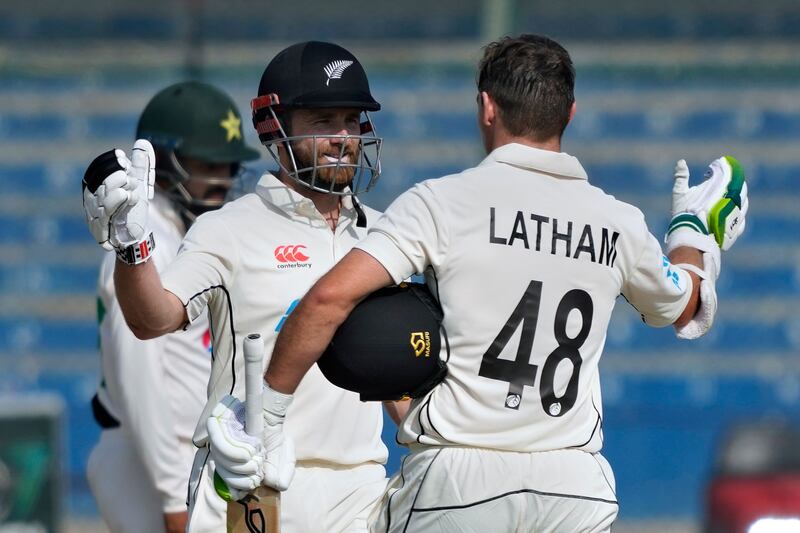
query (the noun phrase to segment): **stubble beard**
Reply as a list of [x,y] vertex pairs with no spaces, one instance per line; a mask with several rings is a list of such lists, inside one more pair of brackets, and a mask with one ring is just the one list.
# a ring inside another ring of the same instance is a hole
[[311,185],[314,172],[313,168],[316,164],[316,177],[313,186],[327,190],[340,191],[352,183],[356,170],[357,161],[359,161],[359,154],[358,141],[354,140],[355,146],[346,148],[343,155],[350,157],[347,166],[336,167],[328,166],[320,168],[320,165],[332,165],[324,157],[325,153],[337,158],[341,152],[336,148],[319,151],[316,163],[313,158],[312,151],[297,142],[292,146],[298,170],[298,179]]

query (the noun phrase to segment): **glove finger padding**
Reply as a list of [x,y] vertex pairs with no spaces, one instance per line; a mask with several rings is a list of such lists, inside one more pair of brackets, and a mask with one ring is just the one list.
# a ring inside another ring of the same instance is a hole
[[120,171],[124,174],[130,166],[130,162],[124,152],[118,149],[114,149],[103,153],[96,157],[90,164],[84,174],[82,182],[82,189],[88,189],[91,193],[95,193],[101,184],[107,183],[108,178]]
[[126,171],[129,181],[126,187],[130,192],[129,201],[119,212],[118,216],[113,216],[114,230],[122,248],[139,242],[147,236],[148,202],[154,195],[155,171],[155,156],[153,148],[149,141],[140,138],[134,143],[130,164]]
[[112,234],[111,219],[114,215],[128,200],[128,193],[125,189],[128,182],[126,171],[130,163],[122,150],[110,150],[95,158],[90,164],[85,173],[82,181],[83,205],[89,229],[96,241],[105,249],[110,251],[118,244]]
[[245,430],[245,405],[234,397],[227,395],[216,405],[207,421],[207,428],[212,451],[216,457],[224,457],[228,464],[237,463],[246,463],[251,460],[261,452],[263,448],[260,435],[256,436],[248,435]]
[[[263,484],[274,488],[282,492],[288,488],[294,476],[296,461],[293,440],[281,431],[279,434],[282,438],[276,439],[272,442],[273,446],[266,445],[268,449],[264,463],[264,475]],[[269,439],[267,435],[264,436]]]
[[215,448],[211,447],[211,454],[218,466],[224,468],[228,471],[234,474],[247,476],[259,474],[262,468],[263,456],[259,454],[253,456],[246,461],[242,461],[231,458],[224,455],[215,450]]
[[235,489],[246,492],[251,491],[261,485],[262,477],[260,473],[247,475],[248,474],[240,474],[232,472],[222,465],[218,464],[215,464],[215,471],[222,479],[229,488]]
[[673,196],[673,203],[681,198],[689,189],[688,181],[689,179],[689,170],[685,160],[681,159],[677,161],[674,173]]
[[744,172],[738,161],[729,155],[712,162],[709,169],[710,179],[718,179],[724,187],[721,198],[715,202],[709,211],[708,216],[709,229],[720,247],[724,250],[728,250],[735,242],[741,233],[741,224],[746,213],[745,204],[749,204]]

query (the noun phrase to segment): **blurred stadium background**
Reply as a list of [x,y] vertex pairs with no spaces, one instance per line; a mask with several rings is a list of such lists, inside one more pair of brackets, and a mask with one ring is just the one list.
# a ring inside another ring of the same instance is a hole
[[[697,180],[708,161],[727,152],[738,157],[748,172],[752,202],[746,235],[725,258],[719,289],[721,308],[712,334],[693,344],[676,341],[671,330],[649,330],[622,300],[615,314],[601,368],[605,399],[605,453],[617,473],[621,531],[699,532],[704,520],[704,490],[715,468],[715,451],[729,427],[748,420],[800,420],[800,242],[798,178],[800,172],[800,4],[795,0],[620,1],[458,0],[386,2],[336,1],[84,0],[80,2],[4,0],[0,5],[0,398],[0,415],[9,417],[31,408],[57,424],[42,423],[37,432],[0,416],[0,457],[12,466],[0,478],[0,531],[87,530],[98,518],[83,472],[98,431],[88,405],[99,378],[94,293],[100,252],[83,224],[78,182],[93,156],[112,147],[130,148],[139,111],[156,90],[188,77],[209,81],[230,91],[246,116],[262,70],[274,53],[291,42],[309,39],[332,39],[350,48],[365,63],[375,95],[385,108],[373,118],[385,144],[381,184],[364,199],[380,209],[414,182],[476,164],[483,156],[474,124],[474,71],[482,44],[505,33],[534,32],[551,35],[567,46],[576,61],[578,113],[565,138],[564,150],[581,158],[593,183],[645,210],[652,232],[660,234],[666,226],[674,161],[686,157]],[[39,516],[40,526],[13,526],[25,516]],[[244,127],[252,144],[258,144],[246,118]],[[394,448],[390,469],[396,468],[400,451]],[[265,157],[254,166],[260,171],[269,166]],[[55,518],[43,521],[45,506]]]

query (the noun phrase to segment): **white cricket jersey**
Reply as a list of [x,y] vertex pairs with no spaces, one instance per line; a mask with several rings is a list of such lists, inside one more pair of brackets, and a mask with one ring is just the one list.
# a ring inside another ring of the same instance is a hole
[[[244,373],[243,340],[249,333],[261,333],[266,345],[265,369],[279,330],[289,313],[312,285],[366,235],[366,227],[357,227],[357,214],[350,197],[343,197],[337,229],[332,231],[311,200],[291,190],[270,174],[264,174],[255,191],[198,218],[186,236],[179,256],[162,277],[164,287],[179,297],[186,307],[191,322],[209,312],[214,358],[207,402],[194,434],[195,443],[200,446],[207,441],[206,420],[215,405],[228,393],[244,400]],[[315,364],[297,388],[285,425],[286,432],[294,438],[297,460],[315,460],[347,465],[369,462],[385,462],[388,452],[381,440],[382,418],[381,403],[361,403],[357,394],[335,387],[326,380]],[[364,206],[368,223],[373,223],[381,214]]]
[[[98,283],[101,362],[103,381],[98,392],[98,399],[110,414],[119,421],[122,429],[129,435],[164,503],[165,511],[184,511],[192,457],[179,453],[179,442],[189,447],[196,422],[204,403],[205,389],[211,370],[210,337],[205,317],[195,322],[188,330],[145,341],[136,338],[127,326],[116,297],[113,279],[115,253],[109,252],[102,263]],[[184,225],[167,199],[157,195],[151,205],[148,222],[157,243],[151,259],[160,272],[176,255],[183,237]]]
[[399,432],[400,442],[439,445],[453,444],[525,452],[573,448],[596,452],[602,445],[602,410],[598,366],[615,300],[621,293],[651,326],[670,325],[682,312],[692,291],[689,275],[669,264],[637,208],[619,201],[588,183],[585,171],[573,156],[511,144],[496,149],[476,167],[448,177],[420,183],[396,199],[358,246],[381,262],[396,282],[429,269],[427,278],[442,305],[450,349],[447,378],[424,398],[415,401]]

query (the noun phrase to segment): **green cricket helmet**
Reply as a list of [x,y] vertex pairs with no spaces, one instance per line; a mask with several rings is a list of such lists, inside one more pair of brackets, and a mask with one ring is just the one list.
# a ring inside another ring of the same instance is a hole
[[[137,126],[136,137],[148,139],[152,143],[156,152],[156,176],[168,196],[179,205],[190,220],[200,213],[217,208],[222,204],[223,200],[193,197],[184,186],[189,179],[205,180],[210,186],[227,189],[241,169],[242,162],[258,159],[259,152],[245,144],[241,124],[241,116],[234,102],[227,94],[208,84],[194,81],[173,84],[156,94],[147,105],[142,113]],[[192,176],[181,163],[187,160],[195,160],[210,164],[231,164],[229,175],[211,177],[205,176]]]

